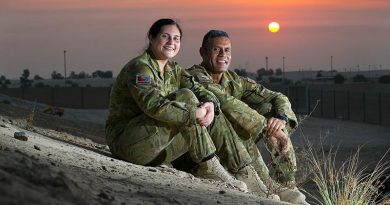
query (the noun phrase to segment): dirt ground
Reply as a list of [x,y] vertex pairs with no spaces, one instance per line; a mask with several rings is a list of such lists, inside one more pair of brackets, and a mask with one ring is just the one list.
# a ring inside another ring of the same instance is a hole
[[[146,167],[136,165],[112,158],[107,147],[104,143],[104,122],[107,115],[107,110],[86,110],[66,109],[62,117],[39,112],[46,106],[37,103],[33,103],[4,96],[0,97],[0,204],[270,204],[288,204],[265,199],[246,193],[241,192],[225,184],[209,180],[199,179],[190,174],[166,167]],[[304,165],[305,159],[299,158],[308,141],[317,147],[321,146],[328,150],[330,146],[339,146],[338,151],[341,160],[346,159],[359,146],[364,145],[360,153],[361,162],[371,168],[390,147],[390,127],[335,120],[312,118],[303,119],[300,127],[292,136],[293,142],[297,152],[299,170],[298,175],[298,181],[302,182],[302,186],[311,188]],[[14,138],[14,133],[21,131],[26,133],[27,141],[19,140]],[[390,162],[390,157],[386,156],[384,160]]]

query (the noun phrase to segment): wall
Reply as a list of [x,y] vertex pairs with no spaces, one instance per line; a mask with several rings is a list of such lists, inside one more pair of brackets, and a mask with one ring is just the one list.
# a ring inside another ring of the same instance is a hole
[[[390,86],[386,85],[365,85],[361,84],[353,85],[328,85],[306,85],[294,86],[272,85],[266,85],[267,88],[284,94],[289,97],[293,110],[299,114],[310,114],[316,117],[331,118],[386,125],[390,126]],[[107,109],[109,103],[110,87],[56,87],[52,88],[0,88],[0,93],[10,96],[43,103],[55,106],[84,109]]]

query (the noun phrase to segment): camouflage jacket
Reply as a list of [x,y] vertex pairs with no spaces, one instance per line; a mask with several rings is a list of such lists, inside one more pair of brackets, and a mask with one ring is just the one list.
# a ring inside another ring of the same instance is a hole
[[156,120],[168,123],[174,125],[190,125],[196,123],[195,115],[196,105],[191,105],[181,102],[169,100],[167,96],[181,88],[190,88],[198,98],[200,102],[214,102],[218,111],[219,107],[218,99],[213,94],[198,83],[194,81],[194,78],[190,75],[175,62],[169,60],[165,67],[165,71],[162,78],[160,75],[159,67],[157,62],[148,50],[141,55],[133,59],[125,65],[118,75],[115,83],[112,88],[111,92],[109,108],[109,115],[106,124],[106,138],[109,145],[114,138],[120,134],[131,119],[143,113]]
[[227,117],[240,136],[244,138],[255,137],[260,133],[265,131],[266,123],[266,118],[271,117],[267,114],[273,113],[273,117],[277,113],[284,113],[288,118],[288,131],[296,128],[298,124],[296,116],[292,110],[291,105],[287,97],[281,93],[272,91],[257,83],[251,79],[238,76],[234,71],[228,71],[223,73],[220,84],[215,84],[209,72],[202,65],[195,65],[187,70],[193,77],[194,75],[196,81],[200,82],[204,87],[213,92],[220,102],[221,110]]

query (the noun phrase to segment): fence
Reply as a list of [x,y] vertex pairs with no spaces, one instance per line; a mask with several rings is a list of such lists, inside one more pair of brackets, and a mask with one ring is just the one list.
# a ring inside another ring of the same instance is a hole
[[290,86],[285,88],[278,86],[268,86],[269,89],[281,92],[288,96],[292,105],[293,110],[297,113],[302,114],[306,114],[311,113],[311,116],[323,118],[335,118],[343,120],[348,120],[375,124],[390,125],[390,93],[385,89],[373,91],[369,89],[366,89],[362,91],[357,91],[350,88],[344,89],[323,86],[323,87],[308,88],[310,86]]
[[[315,86],[310,85],[294,86],[270,85],[266,88],[283,93],[289,97],[293,110],[299,114],[307,114],[312,112],[312,116],[326,118],[332,118],[377,124],[390,125],[390,87],[376,87],[373,89],[369,89],[370,86],[361,86],[357,88],[349,85],[342,88],[327,85]],[[85,109],[107,109],[109,101],[110,87],[56,87],[52,88],[0,88],[0,93],[13,97],[21,98],[26,100],[35,101],[55,106]]]
[[[390,93],[382,93],[378,92],[374,93],[370,92],[346,91],[332,90],[322,90],[308,89],[308,101],[309,99],[307,113],[314,109],[312,115],[316,117],[335,118],[354,121],[371,123],[375,124],[390,125]],[[317,105],[316,109],[313,108]]]
[[15,97],[31,101],[35,101],[55,106],[65,107],[69,108],[90,109],[107,109],[108,107],[110,91],[110,87],[55,87],[53,88],[1,88],[0,93],[13,97]]

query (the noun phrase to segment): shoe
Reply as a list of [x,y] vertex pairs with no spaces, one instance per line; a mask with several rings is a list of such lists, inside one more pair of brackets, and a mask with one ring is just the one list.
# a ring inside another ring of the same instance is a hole
[[[269,174],[269,171],[262,158],[260,157],[259,157],[251,164],[262,181],[267,185],[269,192],[277,194],[279,196],[281,201],[282,201],[303,205],[310,205],[305,201],[306,197],[302,192],[300,192],[296,186],[294,181],[286,183],[285,185],[278,183],[271,178]],[[288,188],[291,187],[293,188]]]
[[298,191],[300,190],[296,187],[292,188],[283,188],[279,193],[278,191],[278,195],[282,201],[283,201],[295,204],[304,205],[310,205],[305,201],[306,197],[302,192]]
[[278,195],[272,194],[269,192],[265,184],[263,183],[254,169],[252,165],[248,165],[238,171],[235,176],[239,180],[245,182],[248,188],[248,191],[254,194],[259,196],[264,197],[275,200],[279,200],[280,199]]
[[197,177],[205,178],[207,179],[211,179],[228,183],[240,189],[241,191],[248,192],[247,185],[243,182],[236,179],[226,171],[224,167],[222,166],[217,158],[218,157],[214,157],[204,162],[199,163],[197,169],[193,174]]

